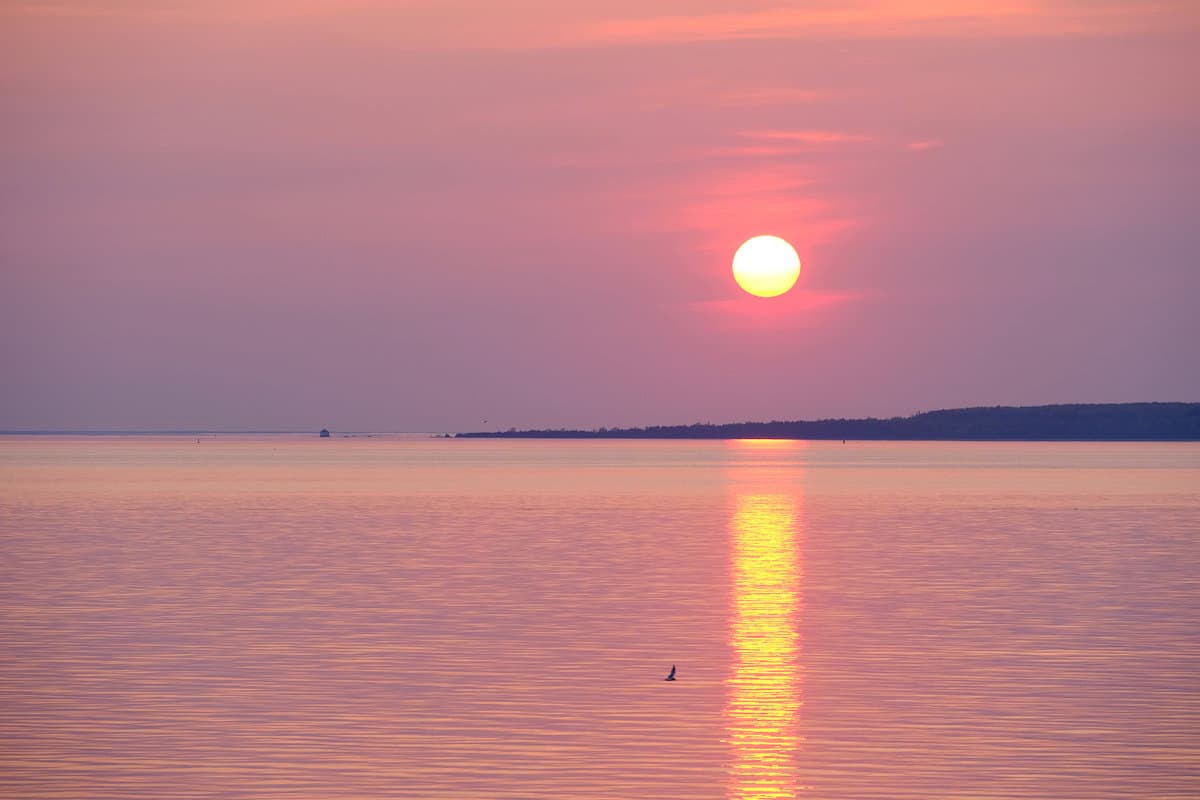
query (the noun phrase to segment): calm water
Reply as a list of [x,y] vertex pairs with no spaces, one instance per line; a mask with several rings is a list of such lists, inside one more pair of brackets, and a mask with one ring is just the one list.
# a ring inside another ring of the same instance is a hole
[[[0,795],[17,798],[981,798],[1200,798],[1200,446],[1192,444],[1067,444],[716,442],[521,442],[255,437],[6,438],[0,448]],[[673,663],[680,679],[662,681]]]

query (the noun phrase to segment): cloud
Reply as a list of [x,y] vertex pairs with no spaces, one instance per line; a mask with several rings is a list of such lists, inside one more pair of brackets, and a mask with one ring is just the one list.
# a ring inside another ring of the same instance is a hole
[[798,286],[785,294],[771,299],[752,297],[738,290],[735,297],[689,303],[689,307],[706,319],[728,328],[781,328],[804,327],[815,324],[838,309],[868,300],[866,293],[851,291],[815,291]]
[[[595,0],[555,3],[533,0],[501,4],[470,0],[164,0],[156,4],[129,0],[14,0],[0,6],[0,20],[111,20],[146,26],[185,23],[192,25],[269,25],[272,37],[291,29],[418,51],[513,51],[741,40],[845,38],[968,37],[1098,35],[1144,31],[1195,30],[1200,19],[1191,0],[877,0],[807,1],[779,0],[774,7],[743,11],[716,10],[721,0],[695,4],[696,12],[679,14],[645,13],[638,3]],[[767,94],[742,96],[737,102],[776,102]]]
[[793,105],[807,103],[817,103],[845,96],[846,92],[838,92],[788,87],[757,87],[722,91],[716,95],[717,102],[724,105],[739,106],[756,106]]
[[767,129],[742,131],[738,134],[744,138],[782,142],[797,142],[807,144],[835,144],[856,143],[873,141],[874,137],[864,135],[831,130],[820,130],[814,129],[794,130]]
[[922,151],[940,148],[945,144],[942,140],[935,138],[911,141],[904,145],[906,149],[914,151]]
[[1085,4],[1064,0],[862,0],[855,3],[798,6],[790,5],[755,11],[633,17],[592,20],[575,27],[565,36],[569,44],[602,45],[766,39],[797,39],[817,37],[992,36],[1021,35],[1100,35],[1121,31],[1168,29],[1183,21],[1195,27],[1195,14],[1189,14],[1186,3],[1176,1],[1099,3]]
[[763,159],[803,157],[826,152],[832,147],[868,143],[877,141],[875,136],[832,130],[808,129],[790,130],[782,129],[740,130],[736,135],[748,141],[730,146],[702,148],[695,151],[696,156],[702,160],[740,158]]

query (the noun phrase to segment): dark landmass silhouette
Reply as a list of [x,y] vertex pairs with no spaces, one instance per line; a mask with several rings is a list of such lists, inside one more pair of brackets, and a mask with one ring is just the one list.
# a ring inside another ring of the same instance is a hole
[[759,438],[833,440],[1090,441],[1200,441],[1200,403],[1154,402],[1146,403],[1052,405],[1024,407],[999,406],[938,410],[902,418],[830,419],[811,421],[782,421],[684,425],[637,428],[601,428],[593,430],[517,430],[458,433],[459,438],[667,439],[726,439]]

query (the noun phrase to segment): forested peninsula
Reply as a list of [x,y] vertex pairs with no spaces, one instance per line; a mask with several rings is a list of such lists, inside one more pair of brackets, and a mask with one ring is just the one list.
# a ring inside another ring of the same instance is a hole
[[926,412],[907,417],[750,422],[621,428],[530,430],[458,433],[457,438],[618,439],[731,439],[754,438],[838,440],[1083,441],[1200,441],[1200,403],[1153,402],[1145,403],[1048,405],[1023,407],[1000,406],[951,409]]

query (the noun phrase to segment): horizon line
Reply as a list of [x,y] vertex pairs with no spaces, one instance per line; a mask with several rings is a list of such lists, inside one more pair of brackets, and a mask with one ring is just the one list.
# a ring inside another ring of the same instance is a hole
[[444,434],[530,432],[583,432],[633,430],[642,430],[658,428],[716,427],[738,425],[753,425],[813,422],[882,421],[914,418],[921,415],[942,412],[987,409],[1028,409],[1073,406],[1188,405],[1199,405],[1200,401],[1163,400],[1148,401],[1047,403],[1028,405],[980,405],[937,408],[917,411],[907,415],[851,417],[832,417],[759,420],[743,420],[727,422],[698,421],[690,423],[668,423],[587,428],[562,427],[558,428],[498,428],[492,431],[410,430],[331,430],[326,428],[308,429],[50,429],[0,429],[0,436],[43,436],[66,435],[99,436],[138,435],[152,436],[255,435],[303,435],[318,434],[323,430],[329,430],[330,434],[362,436],[376,435],[419,435],[440,436]]

